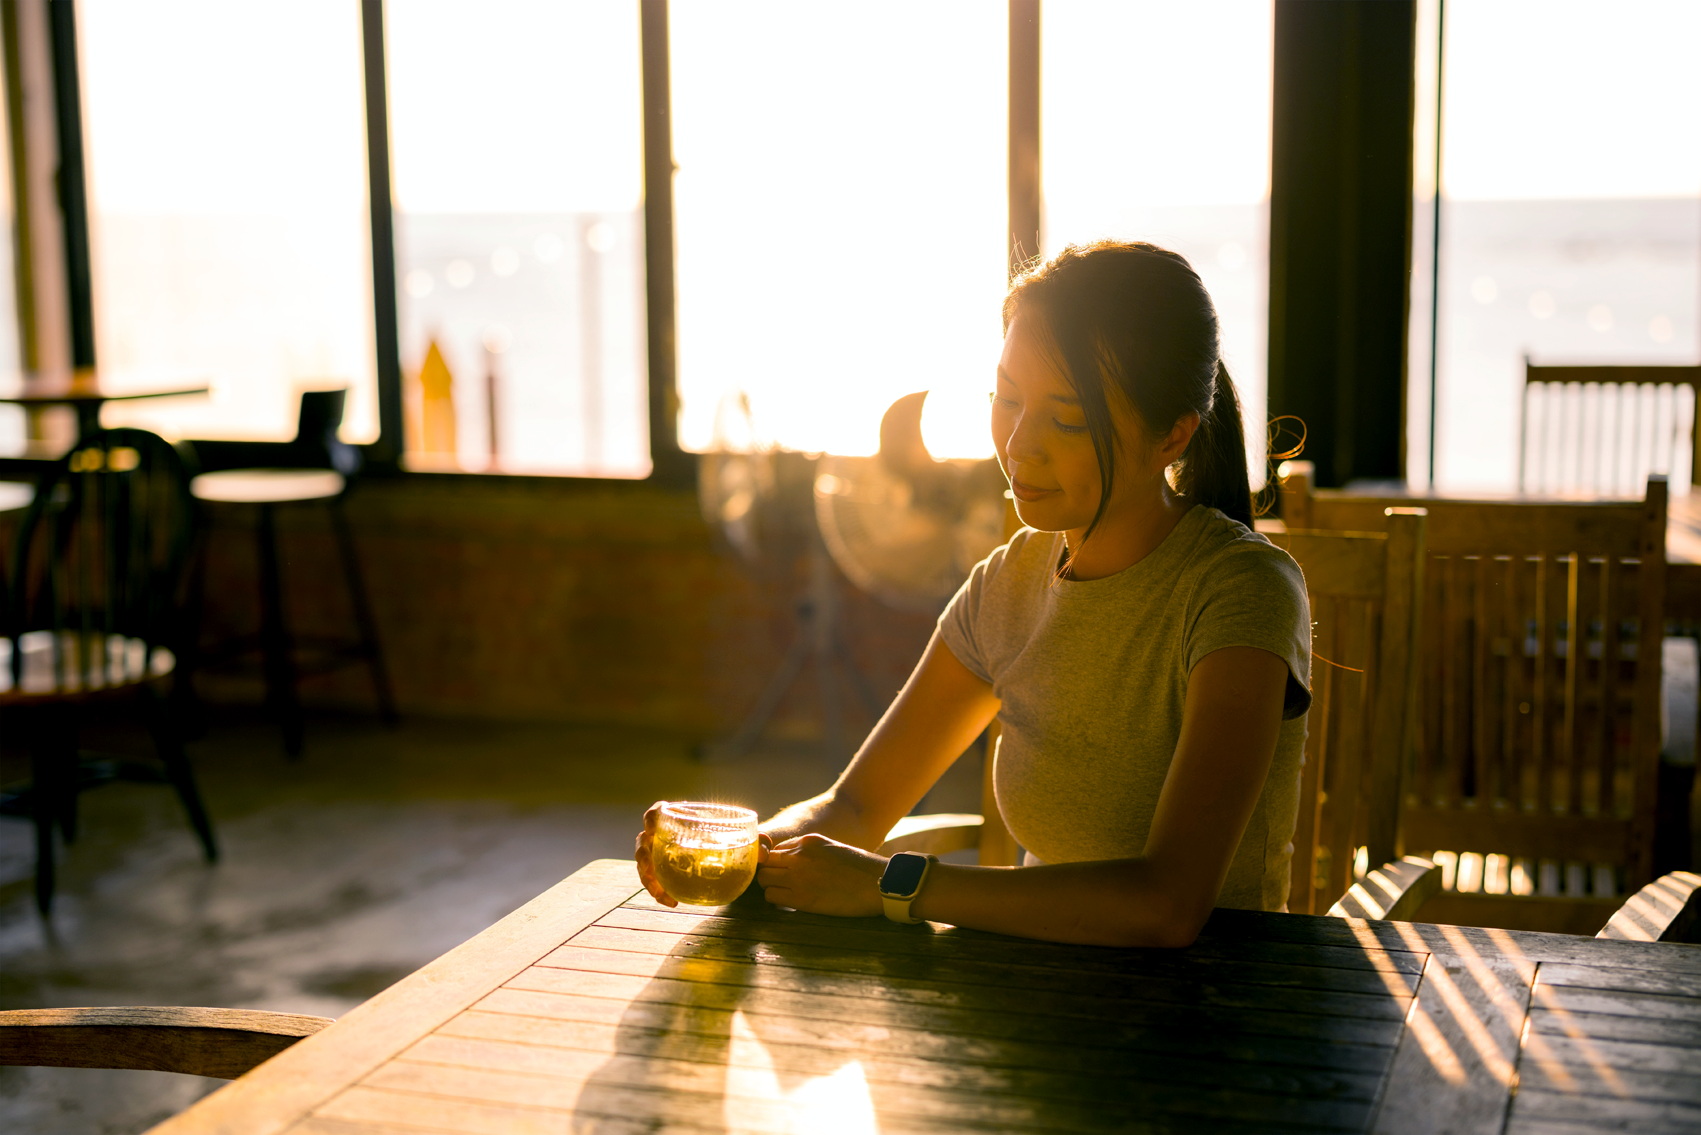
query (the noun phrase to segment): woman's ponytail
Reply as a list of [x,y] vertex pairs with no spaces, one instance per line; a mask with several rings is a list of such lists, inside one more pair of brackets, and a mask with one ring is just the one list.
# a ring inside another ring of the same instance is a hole
[[1210,409],[1201,416],[1200,424],[1175,474],[1175,489],[1192,501],[1216,509],[1249,528],[1253,526],[1253,512],[1240,403],[1237,390],[1225,365],[1219,360],[1217,364],[1214,395]]

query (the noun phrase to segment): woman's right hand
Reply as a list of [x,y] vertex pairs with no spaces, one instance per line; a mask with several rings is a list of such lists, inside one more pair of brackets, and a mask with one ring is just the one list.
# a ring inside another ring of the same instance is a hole
[[645,813],[643,819],[643,829],[636,839],[634,856],[640,879],[647,892],[658,902],[669,907],[678,906],[678,901],[664,890],[655,873],[652,858],[653,842],[661,810],[666,801],[656,801]]

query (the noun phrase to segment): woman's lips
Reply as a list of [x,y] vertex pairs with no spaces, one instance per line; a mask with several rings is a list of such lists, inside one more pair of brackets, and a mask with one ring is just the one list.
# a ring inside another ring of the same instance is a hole
[[1027,501],[1035,501],[1056,493],[1057,489],[1042,489],[1034,486],[1028,485],[1017,479],[1011,478],[1011,490],[1017,499]]

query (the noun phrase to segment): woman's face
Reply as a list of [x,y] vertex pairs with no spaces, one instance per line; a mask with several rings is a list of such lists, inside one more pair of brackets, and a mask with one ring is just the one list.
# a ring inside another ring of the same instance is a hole
[[[1025,525],[1043,531],[1078,533],[1092,524],[1103,490],[1099,464],[1078,397],[1040,337],[1018,316],[1007,328],[990,419],[997,458],[1012,487],[1017,513]],[[1120,444],[1113,496],[1120,496],[1132,470],[1125,457],[1126,439],[1143,435],[1129,408],[1117,406],[1113,398],[1112,414]]]

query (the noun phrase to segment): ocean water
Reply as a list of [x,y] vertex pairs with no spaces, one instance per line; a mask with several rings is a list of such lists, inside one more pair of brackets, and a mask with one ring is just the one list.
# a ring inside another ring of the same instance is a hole
[[[1460,201],[1443,203],[1437,381],[1436,485],[1449,491],[1517,489],[1525,357],[1539,364],[1694,364],[1701,361],[1701,198],[1535,201]],[[1420,485],[1427,478],[1429,346],[1429,203],[1420,202],[1414,212],[1414,274],[1409,429],[1410,478]],[[1627,447],[1631,431],[1649,428],[1650,414],[1683,416],[1684,411],[1657,407],[1651,393],[1644,395],[1643,416],[1595,401],[1585,404],[1579,391],[1567,413],[1601,417],[1603,427]],[[1547,475],[1551,487],[1589,489],[1595,462],[1592,450],[1588,459]],[[1615,475],[1619,489],[1637,485],[1649,470],[1626,459]],[[1688,478],[1687,457],[1678,468],[1657,470]]]

